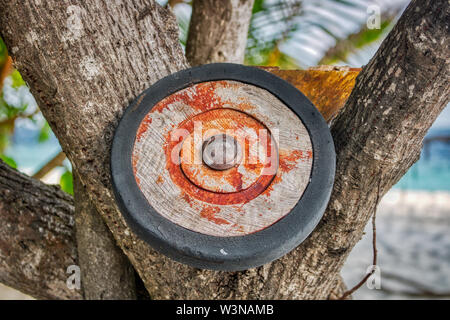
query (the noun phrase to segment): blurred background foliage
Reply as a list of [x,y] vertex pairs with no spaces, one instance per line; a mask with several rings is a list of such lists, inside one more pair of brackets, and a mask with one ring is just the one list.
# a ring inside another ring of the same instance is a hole
[[[277,66],[284,69],[299,69],[319,64],[350,64],[360,66],[367,62],[367,53],[365,49],[383,39],[409,1],[405,0],[297,0],[255,0],[253,10],[252,18],[249,30],[245,63],[249,65]],[[192,1],[174,0],[170,1],[158,1],[162,4],[172,6],[177,18],[180,29],[180,42],[184,47],[187,39]],[[367,29],[367,21],[371,12],[367,9],[375,5],[380,9],[380,29]]]
[[43,178],[52,172],[52,177],[47,182],[60,184],[61,188],[68,193],[73,194],[72,176],[70,163],[64,157],[58,142],[38,107],[26,84],[17,70],[13,68],[12,60],[9,56],[4,41],[0,37],[0,158],[12,167],[37,178]]
[[[408,1],[404,0],[383,1],[351,0],[255,0],[251,23],[249,30],[245,64],[251,65],[276,66],[285,69],[300,69],[319,64],[348,64],[359,67],[377,50],[369,47],[383,39]],[[73,193],[71,168],[70,163],[66,160],[55,137],[40,111],[18,71],[13,68],[4,43],[0,40],[0,157],[11,166],[25,173],[50,183],[59,183],[66,192]],[[171,6],[175,13],[180,29],[180,43],[185,47],[193,1],[174,0],[170,1],[160,0],[161,5]],[[366,27],[368,14],[367,7],[377,3],[381,10],[381,28],[370,30]]]

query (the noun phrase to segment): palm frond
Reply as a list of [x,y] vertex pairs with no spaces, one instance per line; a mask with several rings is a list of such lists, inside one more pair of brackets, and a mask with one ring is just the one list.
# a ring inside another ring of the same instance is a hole
[[[284,61],[290,61],[290,65],[297,67],[309,65],[311,60],[317,59],[313,42],[304,40],[312,35],[317,38],[327,38],[336,42],[347,35],[339,25],[353,21],[365,12],[370,0],[257,0],[254,7],[252,21],[250,27],[246,62],[250,64],[257,64],[272,63],[283,68],[281,61],[269,61],[268,56],[272,51],[279,52]],[[310,43],[306,46],[302,45],[306,42]],[[354,29],[358,23],[354,23]]]
[[360,30],[349,35],[346,39],[341,39],[332,47],[328,49],[320,60],[318,64],[328,64],[347,63],[349,55],[355,54],[359,51],[375,42],[376,42],[383,38],[389,31],[393,27],[394,23],[404,7],[400,6],[389,8],[386,12],[381,12],[381,16],[380,29],[371,29],[367,28],[366,23],[362,25]]

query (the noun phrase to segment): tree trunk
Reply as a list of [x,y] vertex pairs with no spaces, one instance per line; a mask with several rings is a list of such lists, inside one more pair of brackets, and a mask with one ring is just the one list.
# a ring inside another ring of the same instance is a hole
[[84,186],[80,183],[79,178],[74,173],[75,214],[76,236],[80,270],[81,270],[81,282],[83,297],[90,300],[123,300],[136,299],[136,290],[135,285],[134,270],[127,258],[120,249],[116,245],[113,237],[103,220],[97,211],[92,205],[86,194]]
[[209,63],[220,62],[243,63],[247,39],[248,30],[252,13],[252,9],[254,0],[225,0],[220,2],[212,0],[194,0],[186,48],[186,56],[189,62],[192,66]]
[[72,197],[54,186],[50,186],[31,178],[12,169],[0,160],[0,272],[0,282],[19,290],[36,298],[47,299],[81,299],[81,292],[77,290],[70,290],[65,283],[70,274],[65,273],[69,265],[77,265],[77,250],[75,244],[74,219],[73,214],[74,210]]
[[91,200],[107,223],[117,241],[139,273],[153,298],[265,298],[316,299],[339,295],[342,290],[339,272],[350,250],[360,238],[364,227],[376,204],[378,185],[382,195],[400,178],[418,157],[424,134],[448,100],[448,39],[449,9],[444,0],[413,1],[371,62],[362,72],[343,112],[334,122],[332,130],[337,152],[337,176],[331,200],[322,222],[309,238],[294,251],[280,259],[267,265],[242,272],[216,272],[195,269],[172,261],[151,249],[127,228],[113,199],[109,171],[109,153],[113,131],[123,110],[134,97],[158,79],[187,66],[180,47],[173,16],[153,2],[136,0],[108,2],[88,0],[81,3],[74,1],[25,1],[19,5],[11,0],[0,0],[0,29],[18,68],[26,80],[66,153],[77,170]]

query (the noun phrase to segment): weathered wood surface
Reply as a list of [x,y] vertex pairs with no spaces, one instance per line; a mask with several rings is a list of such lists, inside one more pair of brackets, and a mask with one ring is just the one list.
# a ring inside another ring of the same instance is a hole
[[135,283],[135,271],[122,251],[116,244],[113,237],[102,218],[91,204],[84,187],[75,173],[74,180],[75,220],[76,238],[78,257],[78,264],[80,268],[81,283],[81,287],[84,299],[91,300],[133,300],[137,298]]
[[[313,152],[309,134],[298,116],[273,95],[264,89],[234,81],[213,81],[198,84],[182,90],[160,101],[143,120],[138,130],[132,158],[137,183],[148,201],[156,211],[171,221],[193,231],[216,236],[233,236],[249,234],[268,227],[289,213],[299,200],[308,184],[312,166]],[[216,171],[206,168],[201,159],[202,140],[220,132],[235,137],[244,152],[244,161],[238,166],[227,171]],[[185,168],[192,167],[191,175],[182,172],[181,162]],[[189,176],[193,177],[198,186],[189,180]],[[180,159],[180,151],[186,155]],[[262,152],[265,159],[259,160]]]
[[312,67],[306,70],[284,70],[274,67],[260,67],[278,76],[289,82],[309,98],[323,116],[328,123],[337,115],[339,111],[344,105],[350,95],[355,84],[357,75],[361,72],[362,68],[357,68],[330,66],[320,66],[316,67]]

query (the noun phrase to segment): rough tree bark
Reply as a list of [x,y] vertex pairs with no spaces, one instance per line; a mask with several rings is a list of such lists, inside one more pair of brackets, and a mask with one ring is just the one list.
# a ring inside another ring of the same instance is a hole
[[77,251],[75,242],[73,198],[55,186],[50,186],[31,178],[12,169],[1,160],[0,162],[0,282],[40,299],[81,299],[81,291],[68,289],[66,282],[68,275],[66,271],[68,266],[77,264]]
[[[448,99],[448,40],[449,8],[445,0],[413,1],[369,65],[363,71],[344,111],[335,121],[332,129],[338,156],[335,190],[323,220],[307,241],[285,257],[265,266],[241,272],[215,272],[194,269],[174,262],[155,252],[130,232],[114,204],[109,177],[109,151],[113,130],[124,107],[145,88],[161,77],[188,66],[178,43],[175,21],[167,11],[148,1],[118,1],[107,6],[107,1],[55,1],[50,4],[44,1],[24,1],[20,5],[10,0],[0,0],[0,30],[15,59],[16,65],[22,73],[69,158],[77,169],[91,199],[107,223],[121,247],[128,256],[154,298],[329,298],[339,281],[338,274],[351,248],[360,238],[364,227],[375,205],[377,185],[382,194],[392,186],[418,157],[423,136]],[[74,21],[80,22],[75,29],[70,23]]]
[[193,7],[186,47],[186,56],[189,62],[192,66],[209,63],[220,62],[243,63],[247,39],[248,30],[250,22],[254,0],[227,0],[218,2],[213,0],[194,0]]
[[122,300],[127,299],[137,299],[136,292],[134,270],[127,258],[116,244],[112,235],[101,217],[87,196],[84,186],[80,182],[75,172],[74,176],[75,223],[76,229],[76,239],[78,255],[78,261],[81,272],[81,286],[84,299],[95,300],[118,299]]
[[[129,264],[122,252],[118,249],[112,236],[100,216],[93,215],[87,199],[76,198],[76,206],[80,206],[76,213],[73,198],[58,187],[48,185],[14,170],[0,160],[0,230],[0,282],[15,288],[38,299],[136,299],[136,290],[134,280],[134,270]],[[85,285],[81,290],[69,289],[66,284],[69,274],[64,271],[71,265],[81,265],[82,284],[87,281],[88,292]],[[75,222],[78,218],[87,227],[80,231],[88,234],[79,236],[80,230],[75,229]],[[80,244],[85,249],[80,251],[90,253],[78,256]],[[83,188],[75,178],[75,188]],[[82,262],[80,260],[94,258],[94,260]],[[84,268],[91,268],[87,272]],[[128,265],[128,269],[123,268]]]

